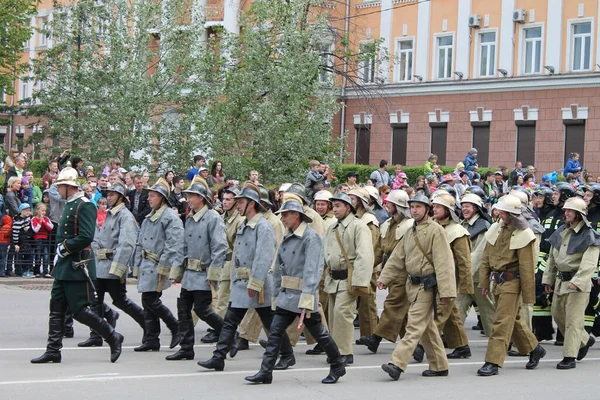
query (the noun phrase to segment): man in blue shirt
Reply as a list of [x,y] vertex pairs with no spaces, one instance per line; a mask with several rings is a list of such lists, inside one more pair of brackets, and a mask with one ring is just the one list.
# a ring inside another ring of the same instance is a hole
[[205,161],[205,157],[201,155],[195,155],[194,158],[194,167],[191,168],[188,172],[186,176],[186,180],[191,182],[193,180],[194,176],[198,175],[199,171],[200,168],[204,165]]

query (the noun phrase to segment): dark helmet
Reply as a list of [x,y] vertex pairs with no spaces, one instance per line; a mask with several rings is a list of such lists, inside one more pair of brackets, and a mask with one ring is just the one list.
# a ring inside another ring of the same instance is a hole
[[167,203],[169,203],[170,191],[170,186],[168,182],[163,178],[159,178],[155,184],[147,190],[155,192],[159,194],[165,199]]
[[294,200],[289,200],[285,202],[284,202],[280,209],[274,213],[278,215],[284,212],[291,211],[297,212],[299,213],[302,220],[310,224],[313,220],[305,214],[303,207],[303,205],[298,202]]
[[356,213],[356,210],[352,201],[348,194],[344,193],[345,192],[341,192],[334,195],[330,200],[329,198],[329,202],[333,204],[334,201],[339,201],[345,203],[350,206],[352,213]]
[[232,186],[223,190],[223,193],[230,193],[234,195],[234,197],[239,195],[240,193],[240,191],[238,187],[236,186]]
[[125,200],[128,204],[129,200],[127,196],[127,191],[126,187],[124,183],[120,181],[116,181],[115,183],[110,186],[107,190],[109,192],[114,192],[120,194],[124,200]]
[[552,199],[553,191],[552,189],[546,186],[540,186],[533,192],[533,196],[543,196],[544,198],[544,204],[546,205],[553,206],[554,204]]
[[448,184],[444,183],[441,183],[437,188],[438,190],[442,190],[445,191],[450,194],[454,197],[456,198],[457,194],[456,189],[452,186]]
[[262,202],[266,204],[270,207],[273,207],[273,205],[270,200],[268,190],[261,184],[256,185],[259,187],[260,191],[260,197]]
[[200,196],[204,199],[205,203],[209,209],[212,208],[212,203],[208,194],[208,190],[207,187],[200,183],[192,183],[187,189],[182,192],[187,193],[195,194]]
[[576,192],[572,185],[568,183],[564,182],[558,182],[552,187],[553,191],[557,191],[560,192],[560,196],[559,201],[563,204],[567,199],[575,196]]
[[479,196],[482,200],[482,201],[486,202],[488,198],[485,194],[485,193],[481,187],[474,185],[467,187],[465,191],[465,194],[473,194]]
[[595,203],[593,204],[600,205],[600,184],[595,183],[591,183],[583,187],[583,191],[585,192],[589,191],[593,192],[593,196],[590,202],[591,203]]
[[417,203],[421,203],[425,205],[430,209],[431,209],[431,204],[429,200],[425,195],[421,193],[417,193],[412,199],[408,200],[409,205],[414,202]]
[[246,182],[242,191],[238,195],[233,198],[238,199],[244,198],[255,202],[259,211],[264,212],[267,210],[261,203],[260,194],[260,189],[254,184],[250,182]]
[[305,205],[306,203],[307,205],[306,192],[305,186],[299,183],[292,183],[289,188],[284,192],[287,193],[291,193],[296,195],[301,198]]
[[531,199],[531,195],[530,191],[521,186],[517,185],[513,186],[512,185],[511,191],[514,191],[524,193],[527,197],[528,201],[532,200]]

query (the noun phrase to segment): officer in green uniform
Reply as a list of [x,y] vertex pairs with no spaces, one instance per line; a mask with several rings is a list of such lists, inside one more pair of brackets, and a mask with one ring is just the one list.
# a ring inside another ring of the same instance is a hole
[[96,278],[95,264],[91,246],[94,237],[96,222],[96,207],[87,199],[77,183],[78,173],[75,169],[68,167],[61,171],[56,183],[59,195],[67,201],[57,229],[57,247],[52,274],[55,279],[51,291],[48,342],[46,352],[41,356],[30,361],[34,363],[61,362],[62,339],[65,333],[65,317],[67,310],[71,311],[75,320],[89,327],[96,332],[109,344],[111,353],[111,362],[115,362],[120,357],[123,336],[115,331],[111,325],[91,311],[89,307],[92,298],[95,294],[94,289],[89,283]]

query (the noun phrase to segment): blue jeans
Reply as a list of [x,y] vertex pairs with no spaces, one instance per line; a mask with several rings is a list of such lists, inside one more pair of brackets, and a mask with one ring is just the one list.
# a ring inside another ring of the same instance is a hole
[[33,246],[34,268],[34,274],[40,274],[45,275],[49,272],[48,268],[49,256],[49,240],[36,240]]
[[20,252],[16,253],[15,266],[15,275],[21,275],[30,272],[32,265],[33,261],[32,256],[31,247],[20,248]]
[[0,244],[0,276],[4,276],[6,273],[6,266],[8,250],[9,245],[5,244]]

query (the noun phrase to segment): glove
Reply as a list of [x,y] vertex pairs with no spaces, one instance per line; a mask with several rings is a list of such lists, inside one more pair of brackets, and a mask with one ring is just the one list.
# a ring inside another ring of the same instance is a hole
[[61,258],[63,258],[69,254],[66,248],[63,243],[59,243],[57,246],[57,249],[56,254]]

